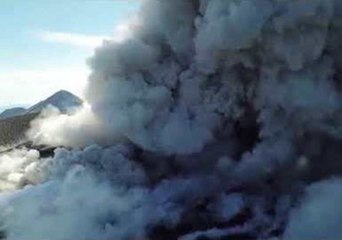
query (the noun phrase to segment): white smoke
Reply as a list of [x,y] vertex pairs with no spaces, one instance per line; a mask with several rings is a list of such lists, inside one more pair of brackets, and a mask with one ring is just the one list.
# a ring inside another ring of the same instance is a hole
[[61,114],[57,108],[49,107],[43,110],[39,117],[31,122],[31,129],[28,130],[27,135],[28,139],[31,139],[36,145],[43,144],[51,146],[70,146],[76,148],[93,144],[98,139],[100,135],[104,136],[105,132],[101,132],[100,123],[94,115],[88,106],[84,106],[84,107],[75,111],[73,115],[65,114]]
[[1,154],[0,159],[0,191],[17,189],[23,182],[29,180],[35,183],[39,183],[39,175],[32,174],[32,170],[39,161],[39,152],[35,150],[18,149],[10,152]]
[[[131,189],[127,190],[119,188],[114,190],[110,185],[103,181],[100,182],[95,179],[81,167],[75,167],[70,170],[62,181],[56,180],[52,180],[44,184],[34,187],[27,188],[19,193],[7,204],[1,215],[6,219],[5,227],[8,234],[6,239],[71,239],[121,239],[127,236],[136,237],[144,234],[144,222],[139,219],[145,216],[147,218],[149,209],[144,202],[148,201],[147,194],[143,190],[137,189]],[[132,219],[129,224],[125,221]]]
[[[29,169],[40,173],[39,181],[28,181],[29,184],[45,183],[16,192],[12,197],[4,194],[2,202],[4,229],[8,239],[73,239],[161,239],[166,233],[175,237],[185,236],[249,234],[263,239],[281,235],[285,228],[285,238],[294,239],[298,237],[321,238],[340,236],[338,232],[328,235],[327,231],[337,226],[330,209],[321,210],[327,215],[326,223],[310,232],[307,228],[311,220],[301,221],[306,216],[315,216],[317,206],[327,201],[309,188],[309,199],[304,201],[303,206],[289,216],[292,205],[301,199],[300,193],[308,182],[342,173],[342,164],[338,163],[342,138],[340,37],[342,33],[340,11],[342,7],[338,0],[188,0],[145,0],[137,21],[129,25],[130,32],[123,41],[105,41],[89,61],[92,72],[89,78],[86,97],[89,106],[70,116],[53,113],[47,113],[34,122],[28,136],[37,144],[70,147],[78,150],[58,149],[53,158],[33,160],[35,166]],[[330,184],[320,184],[324,196],[329,194]],[[237,215],[245,220],[239,227],[233,224]]]

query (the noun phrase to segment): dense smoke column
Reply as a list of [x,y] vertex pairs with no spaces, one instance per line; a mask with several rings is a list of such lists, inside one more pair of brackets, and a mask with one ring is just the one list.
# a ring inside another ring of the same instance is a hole
[[[88,95],[94,111],[103,121],[106,129],[110,129],[114,136],[119,136],[150,152],[147,156],[158,154],[155,164],[171,155],[178,172],[167,169],[165,174],[213,174],[217,177],[217,171],[224,173],[223,181],[228,189],[239,188],[264,194],[296,193],[301,187],[301,181],[313,181],[341,172],[341,164],[335,162],[340,153],[341,139],[340,127],[341,111],[339,39],[341,29],[338,3],[333,1],[273,1],[269,0],[249,1],[148,1],[142,11],[140,24],[134,25],[133,37],[120,44],[108,43],[98,49],[95,56],[90,62],[93,69]],[[93,96],[94,89],[101,94]]]
[[319,161],[326,141],[337,141],[340,137],[338,123],[340,118],[341,100],[338,77],[339,57],[334,50],[337,49],[340,28],[337,8],[339,4],[332,1],[273,1],[269,0],[251,1],[146,1],[137,24],[132,26],[132,36],[122,43],[106,42],[89,62],[93,70],[88,90],[88,99],[94,112],[100,119],[104,128],[111,132],[109,140],[126,139],[142,149],[164,155],[180,156],[212,151],[212,163],[217,160],[216,152],[238,163],[232,174],[237,178],[245,177],[247,171],[253,181],[271,174],[280,167],[295,168],[298,161],[303,164],[307,161]]
[[[47,239],[54,235],[56,239],[192,239],[203,236],[215,239],[226,236],[264,239],[282,235],[285,239],[342,238],[341,232],[332,230],[341,222],[342,211],[337,206],[341,190],[340,179],[329,179],[342,173],[340,160],[342,143],[341,78],[341,3],[333,0],[149,0],[144,3],[137,20],[131,24],[131,32],[123,42],[106,41],[89,61],[92,71],[87,92],[90,108],[72,116],[54,116],[34,123],[33,140],[52,145],[77,146],[79,150],[57,149],[53,158],[34,160],[36,156],[15,165],[15,171],[22,173],[20,180],[7,186],[29,182],[34,186],[2,198],[4,229],[9,239]],[[330,204],[335,207],[316,211],[320,204]],[[323,217],[325,224],[319,224],[318,215]],[[315,225],[315,231],[311,231],[310,225]],[[326,197],[336,192],[333,198]]]

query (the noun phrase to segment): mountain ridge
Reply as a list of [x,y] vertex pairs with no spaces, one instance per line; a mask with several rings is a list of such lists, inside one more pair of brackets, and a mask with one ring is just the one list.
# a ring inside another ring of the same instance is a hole
[[5,119],[32,113],[38,113],[48,106],[51,105],[55,107],[60,111],[63,113],[67,113],[70,109],[78,107],[82,105],[83,103],[82,99],[70,92],[65,90],[60,90],[55,93],[47,98],[27,108],[18,107],[6,109],[2,112],[0,114],[0,119]]

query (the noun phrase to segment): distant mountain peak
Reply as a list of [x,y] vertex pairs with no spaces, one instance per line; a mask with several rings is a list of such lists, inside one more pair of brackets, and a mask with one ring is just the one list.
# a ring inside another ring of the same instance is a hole
[[60,90],[58,91],[48,98],[47,99],[51,98],[60,97],[70,97],[77,98],[81,100],[81,99],[72,93],[68,91],[64,90]]
[[39,112],[41,111],[48,106],[51,105],[55,107],[64,113],[71,109],[72,108],[78,107],[83,104],[83,102],[80,98],[73,94],[65,90],[61,90],[44,100],[34,105],[27,110],[27,113]]
[[83,103],[82,99],[73,94],[72,93],[65,90],[60,90],[44,100],[32,106],[27,109],[23,108],[14,108],[8,109],[4,111],[0,114],[0,119],[9,118],[21,115],[23,115],[31,113],[38,113],[48,106],[51,105],[55,107],[61,111],[62,113],[66,113],[71,109],[81,106]]

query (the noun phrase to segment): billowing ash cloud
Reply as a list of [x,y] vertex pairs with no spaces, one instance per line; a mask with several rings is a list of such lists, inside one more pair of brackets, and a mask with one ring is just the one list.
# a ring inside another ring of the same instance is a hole
[[[195,239],[200,236],[216,237],[241,235],[263,239],[284,235],[287,239],[342,238],[341,232],[331,233],[341,221],[339,212],[333,214],[334,208],[319,209],[320,204],[337,206],[337,199],[324,196],[339,191],[338,180],[326,180],[305,188],[312,183],[342,173],[340,157],[342,144],[341,71],[342,4],[337,0],[188,0],[146,0],[136,21],[130,25],[131,33],[121,42],[105,41],[88,62],[92,70],[86,94],[89,105],[72,116],[49,114],[33,123],[29,135],[35,143],[75,148],[79,150],[57,149],[53,158],[39,159],[30,171],[40,173],[40,181],[26,181],[32,185],[3,196],[1,202],[3,229],[9,239]],[[319,226],[310,232],[310,225]],[[325,221],[319,224],[322,213]]]
[[302,240],[311,239],[339,239],[342,235],[340,224],[342,217],[342,211],[339,202],[342,196],[341,179],[330,179],[314,184],[307,189],[306,194],[302,201],[300,208],[293,211],[292,214],[287,231],[285,232],[284,239],[304,239]]

